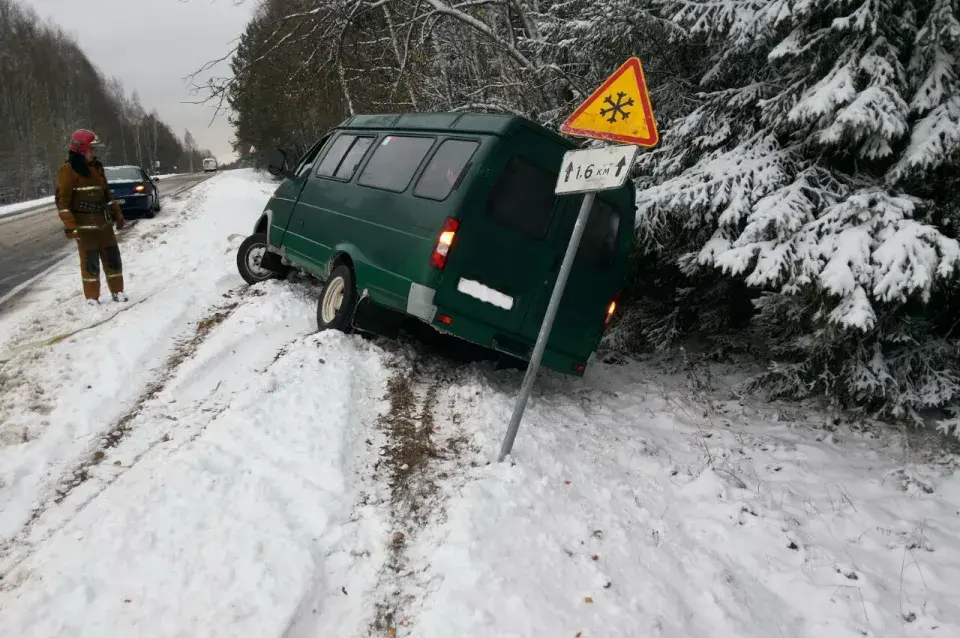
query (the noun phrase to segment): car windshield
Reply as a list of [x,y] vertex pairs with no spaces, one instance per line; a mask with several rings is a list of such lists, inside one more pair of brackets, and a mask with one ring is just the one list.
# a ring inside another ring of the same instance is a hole
[[105,167],[105,175],[108,181],[114,181],[129,180],[138,181],[143,179],[139,171],[133,167]]

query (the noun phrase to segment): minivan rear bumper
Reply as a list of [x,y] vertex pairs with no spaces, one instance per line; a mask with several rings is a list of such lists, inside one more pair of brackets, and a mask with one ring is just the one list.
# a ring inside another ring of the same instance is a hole
[[[500,352],[528,362],[534,346],[519,340],[516,336],[503,334],[498,330],[485,324],[458,316],[447,315],[440,307],[429,322],[436,330],[465,340],[480,346]],[[593,353],[588,353],[582,358],[576,358],[548,347],[545,351],[540,365],[566,375],[582,377],[586,366],[592,358]],[[449,316],[450,322],[441,321],[436,317]]]
[[[406,313],[424,321],[440,332],[451,335],[472,343],[529,362],[534,344],[528,343],[514,335],[504,334],[502,329],[497,329],[484,323],[450,314],[435,304],[436,292],[433,288],[416,283],[411,283],[406,309]],[[581,359],[552,349],[548,347],[541,362],[542,366],[561,373],[581,377],[593,353],[588,353]],[[437,317],[445,317],[450,321],[441,321]]]

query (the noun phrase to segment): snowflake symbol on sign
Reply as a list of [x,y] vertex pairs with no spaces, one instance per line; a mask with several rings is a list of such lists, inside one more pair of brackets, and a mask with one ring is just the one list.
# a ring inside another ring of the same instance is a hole
[[630,114],[625,108],[634,105],[634,98],[628,98],[625,92],[621,91],[616,94],[616,100],[612,99],[611,95],[605,96],[604,101],[609,107],[600,109],[600,115],[605,117],[609,114],[607,121],[610,123],[616,123],[618,114],[621,121],[629,118]]

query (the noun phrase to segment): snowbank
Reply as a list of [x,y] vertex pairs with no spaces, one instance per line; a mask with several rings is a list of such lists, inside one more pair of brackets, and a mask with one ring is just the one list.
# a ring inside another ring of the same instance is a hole
[[[249,353],[236,359],[213,344],[197,353],[201,364],[220,357],[216,366],[246,373],[227,389],[223,387],[199,400],[185,400],[173,388],[157,397],[137,422],[138,436],[160,442],[141,457],[120,451],[108,455],[83,497],[70,500],[83,506],[11,576],[16,598],[0,609],[0,623],[30,636],[91,636],[143,634],[153,636],[271,636],[296,625],[302,598],[342,598],[341,587],[349,586],[355,601],[349,617],[363,618],[362,591],[351,586],[357,550],[381,554],[359,561],[380,565],[385,532],[374,515],[354,520],[356,450],[362,450],[368,421],[378,404],[367,399],[379,394],[382,371],[375,353],[359,354],[351,342],[334,334],[300,340],[271,365],[275,350],[264,343],[258,363],[270,369],[255,375]],[[249,333],[247,326],[276,328],[254,309],[234,315],[219,335]],[[88,493],[109,486],[98,498]],[[50,574],[41,581],[30,575]],[[284,310],[273,302],[270,311]]]
[[235,251],[275,185],[251,170],[216,175],[152,224],[137,225],[123,244],[132,302],[121,314],[79,306],[79,287],[72,264],[50,276],[17,312],[0,319],[0,350],[110,320],[51,345],[22,350],[0,369],[0,626],[19,636],[257,636],[576,637],[855,637],[960,635],[960,483],[957,457],[913,434],[825,414],[808,406],[769,404],[734,391],[738,370],[717,366],[706,371],[665,361],[593,366],[580,381],[545,373],[536,387],[509,463],[494,462],[522,374],[452,363],[419,346],[315,331],[316,287],[282,280],[246,287],[235,271]]
[[53,196],[1,206],[0,207],[0,217],[14,214],[48,205],[53,204],[54,200]]
[[[50,477],[49,466],[67,469],[81,451],[94,444],[99,433],[134,401],[140,389],[152,379],[152,368],[162,363],[179,335],[215,301],[241,282],[229,257],[231,233],[247,233],[254,222],[236,211],[250,210],[267,199],[270,190],[261,182],[225,177],[200,185],[187,200],[169,203],[163,215],[150,224],[138,224],[121,243],[129,304],[121,308],[111,302],[94,309],[84,305],[75,264],[67,261],[24,296],[18,308],[5,314],[0,323],[0,351],[69,333],[108,318],[105,324],[50,347],[28,349],[3,367],[0,377],[0,439],[26,443],[0,448],[0,482],[5,495],[0,521],[0,539],[8,539],[30,514],[36,499],[59,478],[57,471]],[[109,299],[103,285],[102,296]]]
[[447,490],[444,519],[426,527],[407,553],[409,570],[421,575],[418,599],[407,606],[416,636],[709,636],[714,637],[960,635],[960,603],[955,596],[960,580],[960,482],[958,457],[935,451],[942,442],[922,446],[910,437],[854,430],[789,406],[770,406],[730,398],[729,391],[697,396],[682,377],[668,378],[659,368],[595,368],[588,383],[550,382],[533,402],[519,435],[515,464],[482,464],[501,439],[510,414],[513,386],[473,374],[438,397],[438,405],[457,405],[460,427],[477,453],[443,470],[456,476]]

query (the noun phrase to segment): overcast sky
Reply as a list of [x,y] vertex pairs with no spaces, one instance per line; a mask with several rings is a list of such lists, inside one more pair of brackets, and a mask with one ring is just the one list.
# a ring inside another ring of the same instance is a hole
[[[255,0],[245,0],[238,6],[233,0],[20,0],[74,37],[91,61],[108,77],[119,77],[128,93],[137,90],[147,112],[154,108],[181,138],[187,128],[192,132],[199,146],[209,148],[220,161],[232,160],[234,156],[230,146],[232,131],[224,116],[220,116],[211,125],[212,107],[184,103],[198,98],[191,95],[184,78],[207,62],[221,57],[231,50],[253,12]],[[225,61],[211,73],[222,76],[230,73]]]

